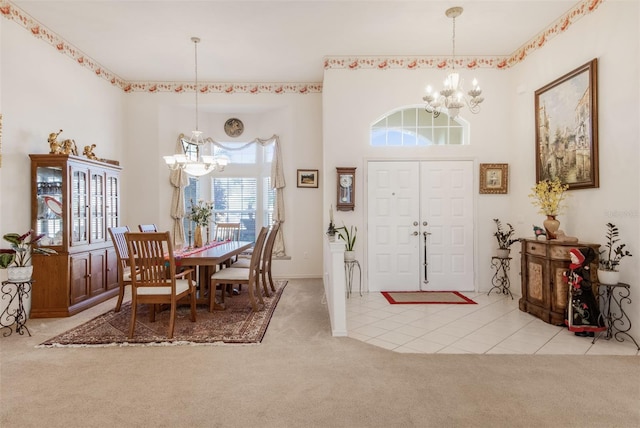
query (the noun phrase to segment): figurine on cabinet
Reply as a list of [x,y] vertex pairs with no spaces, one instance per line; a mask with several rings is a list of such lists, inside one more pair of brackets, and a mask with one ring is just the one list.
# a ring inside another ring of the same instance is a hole
[[75,141],[71,139],[67,139],[62,142],[60,152],[62,154],[68,155],[70,154],[74,155],[78,155],[77,147]]
[[57,140],[57,138],[61,132],[63,132],[62,128],[58,133],[50,133],[48,138],[48,142],[50,147],[50,154],[59,154],[61,149],[61,145]]
[[596,300],[592,288],[591,280],[590,265],[596,258],[596,252],[590,247],[583,248],[572,248],[569,252],[571,262],[569,266],[570,270],[564,273],[564,279],[569,284],[568,291],[567,316],[565,322],[569,330],[574,332],[578,336],[588,336],[593,337],[595,332],[603,331],[605,328],[602,323]]
[[92,145],[88,146],[90,145],[84,146],[84,148],[83,155],[90,159],[94,160],[98,160],[97,156],[93,153],[94,148],[95,150],[96,144],[92,144]]

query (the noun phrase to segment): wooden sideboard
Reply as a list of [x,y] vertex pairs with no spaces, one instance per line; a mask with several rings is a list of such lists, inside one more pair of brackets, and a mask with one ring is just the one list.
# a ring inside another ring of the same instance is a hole
[[[550,324],[559,325],[564,324],[566,310],[568,299],[568,285],[564,280],[563,273],[569,270],[570,259],[569,252],[572,248],[592,247],[598,255],[600,245],[581,242],[571,243],[554,240],[539,240],[533,239],[521,239],[522,248],[521,253],[521,272],[522,296],[519,302],[519,309],[531,314]],[[597,296],[597,275],[598,259],[590,264],[592,288]]]

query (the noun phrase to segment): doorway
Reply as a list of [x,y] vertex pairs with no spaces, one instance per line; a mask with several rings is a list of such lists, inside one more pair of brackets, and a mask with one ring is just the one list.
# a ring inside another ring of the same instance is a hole
[[473,161],[450,161],[370,161],[367,166],[368,198],[368,239],[367,250],[369,291],[474,291],[474,258]]

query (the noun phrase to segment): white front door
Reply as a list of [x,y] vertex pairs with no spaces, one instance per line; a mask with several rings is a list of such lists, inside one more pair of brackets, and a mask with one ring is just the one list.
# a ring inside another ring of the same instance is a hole
[[370,161],[368,165],[368,280],[370,291],[452,290],[459,291],[470,291],[474,289],[473,272],[473,161],[396,161],[392,162]]

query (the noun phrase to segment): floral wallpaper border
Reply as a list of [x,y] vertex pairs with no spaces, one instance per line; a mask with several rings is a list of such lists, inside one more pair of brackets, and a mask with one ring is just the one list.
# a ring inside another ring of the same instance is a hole
[[[126,81],[104,67],[66,41],[7,0],[0,0],[0,15],[18,23],[35,37],[42,39],[59,51],[65,54],[90,71],[126,92],[194,92],[195,84],[175,82],[156,82]],[[469,69],[482,68],[504,69],[509,68],[521,62],[532,52],[543,47],[551,39],[565,31],[576,21],[594,11],[604,0],[583,0],[548,27],[508,56],[484,57],[464,57],[456,58],[456,66]],[[353,70],[364,69],[410,69],[433,68],[444,69],[450,65],[450,57],[376,57],[352,56],[354,57],[324,57],[324,69],[349,69]],[[200,86],[200,93],[217,93],[234,94],[238,93],[257,94],[309,94],[322,92],[322,83],[207,83]]]

